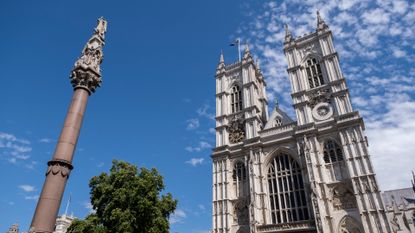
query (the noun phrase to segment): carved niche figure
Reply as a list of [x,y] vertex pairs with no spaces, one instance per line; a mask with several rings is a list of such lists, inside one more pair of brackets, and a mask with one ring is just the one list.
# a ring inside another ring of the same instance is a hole
[[242,118],[242,117],[235,116],[230,123],[228,127],[229,135],[229,139],[230,143],[238,143],[240,142],[245,138],[244,121]]
[[234,211],[233,215],[234,219],[234,222],[236,222],[240,225],[245,225],[249,223],[249,215],[248,202],[247,198],[241,197],[234,201]]
[[342,186],[337,186],[339,187],[334,188],[332,192],[333,194],[333,208],[336,210],[349,209],[353,209],[357,207],[355,198],[352,192],[347,189],[346,187]]
[[359,225],[354,219],[348,216],[347,216],[343,218],[339,225],[339,233],[362,233],[361,227]]

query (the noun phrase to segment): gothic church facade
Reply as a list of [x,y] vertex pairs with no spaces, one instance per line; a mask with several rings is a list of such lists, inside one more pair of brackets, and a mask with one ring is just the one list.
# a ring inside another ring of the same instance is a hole
[[265,90],[266,84],[258,63],[254,61],[248,48],[244,52],[241,61],[226,65],[222,54],[216,72],[216,146],[212,153],[213,171],[213,233],[295,232],[314,233],[391,233],[385,209],[368,150],[368,142],[364,132],[364,122],[358,112],[353,109],[347,85],[340,68],[338,55],[335,50],[330,29],[318,14],[316,31],[302,37],[294,38],[286,27],[284,50],[288,65],[287,71],[291,86],[291,94],[296,117],[296,122],[276,106],[268,116],[268,103]]

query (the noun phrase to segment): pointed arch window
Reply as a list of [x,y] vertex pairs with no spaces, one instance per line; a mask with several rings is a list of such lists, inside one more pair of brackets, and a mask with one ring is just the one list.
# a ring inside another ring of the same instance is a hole
[[237,85],[236,85],[232,87],[231,94],[231,107],[232,113],[234,113],[238,112],[242,110],[242,97],[240,87]]
[[339,181],[345,179],[347,174],[345,165],[343,152],[341,148],[338,143],[332,139],[329,139],[324,142],[324,146],[323,157],[326,167],[327,170],[328,168],[328,174],[329,174],[332,181]]
[[306,71],[309,84],[310,88],[314,88],[320,86],[324,84],[323,75],[321,70],[321,66],[316,58],[309,58],[306,62]]
[[308,208],[301,169],[297,162],[288,155],[286,154],[280,154],[273,159],[269,165],[267,177],[268,182],[271,217],[271,221],[273,224],[286,223],[298,221],[307,220],[310,218]]
[[247,178],[245,166],[243,162],[239,161],[236,163],[235,163],[233,171],[233,179],[235,191],[235,193],[237,197],[244,196],[245,192],[244,190],[245,186],[245,183]]
[[276,117],[275,120],[275,126],[277,127],[282,126],[282,121],[281,117]]
[[326,164],[331,163],[339,162],[344,160],[343,155],[343,153],[340,147],[334,140],[330,139],[326,141],[324,145],[324,160]]

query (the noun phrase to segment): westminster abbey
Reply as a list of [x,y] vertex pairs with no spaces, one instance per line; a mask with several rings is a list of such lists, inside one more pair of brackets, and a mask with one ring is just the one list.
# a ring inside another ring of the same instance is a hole
[[364,132],[364,122],[358,111],[353,109],[347,84],[340,68],[338,55],[333,44],[332,31],[318,14],[316,31],[301,37],[294,38],[286,25],[284,51],[288,65],[287,71],[292,91],[291,95],[297,120],[292,119],[277,106],[268,115],[268,103],[266,95],[266,83],[259,66],[253,59],[248,47],[244,50],[242,60],[232,64],[225,64],[222,54],[216,72],[216,146],[212,152],[213,174],[213,233],[263,233],[290,232],[317,233],[390,233],[392,228],[385,211],[385,206],[379,189],[368,149],[368,140]]

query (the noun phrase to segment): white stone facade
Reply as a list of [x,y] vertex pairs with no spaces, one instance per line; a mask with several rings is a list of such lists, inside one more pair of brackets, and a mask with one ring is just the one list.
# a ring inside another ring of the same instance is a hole
[[390,233],[391,229],[385,212],[385,208],[368,152],[368,143],[364,131],[364,123],[358,112],[353,110],[350,100],[348,89],[340,68],[338,56],[333,45],[332,34],[325,22],[318,16],[317,30],[308,35],[294,39],[287,27],[284,49],[288,65],[287,71],[291,83],[293,103],[297,121],[293,121],[277,106],[269,116],[265,89],[266,84],[258,64],[254,62],[248,48],[245,49],[242,61],[226,66],[222,54],[216,73],[216,147],[212,153],[213,171],[213,217],[212,228],[214,233],[292,232],[347,233]]
[[60,216],[56,219],[56,223],[54,232],[52,233],[66,233],[69,227],[74,219],[74,217],[72,216],[68,216],[65,214],[61,216]]

